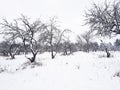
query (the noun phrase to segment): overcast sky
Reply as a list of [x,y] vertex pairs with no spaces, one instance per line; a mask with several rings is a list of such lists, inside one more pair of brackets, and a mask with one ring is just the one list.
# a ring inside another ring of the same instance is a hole
[[[0,0],[0,19],[3,18],[10,19],[10,20],[14,19],[19,18],[21,14],[23,14],[31,18],[37,18],[42,17],[40,18],[48,20],[50,18],[48,17],[56,16],[58,17],[59,23],[62,29],[63,28],[67,28],[72,30],[76,34],[81,34],[79,33],[83,32],[88,29],[90,29],[85,26],[83,26],[84,22],[84,18],[83,18],[85,11],[85,10],[90,9],[93,2],[98,3],[105,2],[106,0],[4,0]],[[110,0],[108,0],[106,1],[110,1]]]

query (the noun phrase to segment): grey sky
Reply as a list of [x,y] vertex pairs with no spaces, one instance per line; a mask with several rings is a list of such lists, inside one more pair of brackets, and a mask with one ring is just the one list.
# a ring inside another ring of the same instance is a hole
[[40,17],[44,18],[48,18],[52,16],[57,16],[60,22],[60,26],[63,28],[68,28],[72,30],[74,32],[78,34],[82,32],[82,31],[86,29],[86,26],[81,26],[83,23],[84,25],[83,20],[84,11],[87,7],[88,9],[92,3],[92,2],[96,2],[98,3],[106,0],[0,0],[0,17],[2,18],[13,19],[17,18],[22,14],[26,15],[32,18],[36,18]]

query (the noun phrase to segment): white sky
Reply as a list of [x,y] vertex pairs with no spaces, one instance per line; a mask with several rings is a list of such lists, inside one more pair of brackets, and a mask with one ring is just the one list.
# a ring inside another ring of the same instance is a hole
[[[89,8],[90,8],[92,3],[94,2],[98,3],[106,1],[106,0],[0,0],[0,18],[4,18],[11,19],[19,18],[21,13],[31,18],[36,18],[40,17],[45,19],[53,16],[57,16],[59,21],[60,26],[63,28],[68,28],[70,29],[77,34],[78,34],[88,29],[86,26],[81,26],[84,24],[83,19],[84,11]],[[108,0],[107,1],[111,1],[109,0]]]

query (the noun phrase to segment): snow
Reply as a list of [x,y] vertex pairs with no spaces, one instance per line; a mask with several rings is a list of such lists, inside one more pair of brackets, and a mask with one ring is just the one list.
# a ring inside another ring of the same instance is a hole
[[39,62],[43,64],[40,66],[36,66],[35,68],[31,68],[29,65],[26,69],[21,69],[22,65],[27,62],[27,59],[23,56],[25,55],[16,56],[16,59],[14,60],[9,60],[8,57],[0,57],[0,67],[4,68],[5,66],[6,71],[0,73],[0,90],[120,90],[120,77],[114,76],[115,73],[120,71],[120,52],[112,52],[113,57],[109,58],[103,57],[98,57],[106,54],[103,52],[92,52],[88,53],[82,52],[77,52],[72,55],[66,56],[58,55],[55,59],[51,59],[50,57],[50,53],[46,53],[48,52],[38,55],[37,60],[37,62]]

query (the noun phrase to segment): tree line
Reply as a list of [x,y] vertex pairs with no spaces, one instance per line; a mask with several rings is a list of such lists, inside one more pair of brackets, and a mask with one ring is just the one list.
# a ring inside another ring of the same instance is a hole
[[[26,58],[31,62],[35,62],[36,57],[38,53],[46,52],[46,51],[51,53],[51,58],[54,59],[58,52],[63,52],[63,55],[68,55],[76,51],[84,51],[88,52],[91,51],[104,50],[106,53],[108,58],[109,56],[110,58],[110,54],[109,50],[118,50],[119,42],[119,40],[116,40],[115,44],[112,46],[112,44],[107,44],[101,40],[101,44],[99,46],[97,42],[91,42],[92,38],[96,35],[104,36],[108,36],[111,37],[112,35],[116,35],[120,34],[120,2],[115,2],[111,4],[106,2],[102,4],[100,4],[98,5],[94,3],[92,7],[85,13],[85,19],[86,17],[85,23],[90,26],[90,30],[86,32],[82,35],[78,35],[76,41],[76,43],[70,42],[72,41],[68,38],[70,37],[66,37],[65,33],[68,33],[72,31],[68,29],[61,30],[60,28],[55,17],[51,18],[50,19],[47,23],[44,23],[39,19],[34,20],[34,21],[27,17],[28,16],[21,15],[21,17],[13,20],[13,22],[8,22],[8,20],[4,19],[3,19],[2,23],[0,23],[2,28],[1,29],[0,33],[4,35],[5,39],[4,41],[0,43],[0,53],[3,55],[10,55],[12,59],[14,59],[16,54],[19,54],[24,53]],[[27,53],[31,53],[32,57],[28,57]],[[107,47],[111,45],[111,49]]]
[[[118,48],[120,44],[120,40],[116,38],[116,42],[114,44],[102,42],[99,45],[97,42],[93,42],[91,41],[94,36],[92,31],[88,31],[81,35],[77,35],[77,38],[75,43],[71,42],[70,37],[66,36],[66,33],[71,33],[71,30],[67,29],[64,29],[62,32],[58,27],[57,29],[57,25],[55,17],[54,17],[51,19],[49,24],[44,24],[40,21],[38,20],[31,23],[30,22],[28,17],[22,15],[21,18],[15,20],[14,22],[10,23],[6,20],[4,18],[2,25],[3,30],[1,30],[1,34],[3,34],[5,38],[0,44],[0,54],[4,56],[9,56],[13,59],[15,59],[15,55],[17,55],[24,54],[27,59],[31,61],[29,62],[35,62],[36,56],[38,53],[49,52],[51,53],[51,58],[54,59],[57,54],[57,53],[61,53],[63,55],[69,55],[75,52],[80,51],[88,52],[92,51],[96,52],[97,51],[102,51],[106,50],[107,47],[107,53],[109,49],[110,50],[119,50],[115,48]],[[28,57],[27,55],[32,53],[32,57]]]

